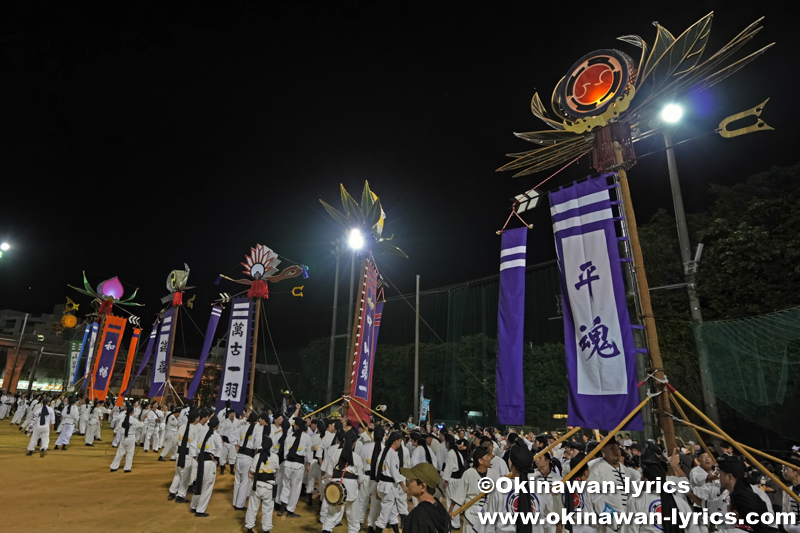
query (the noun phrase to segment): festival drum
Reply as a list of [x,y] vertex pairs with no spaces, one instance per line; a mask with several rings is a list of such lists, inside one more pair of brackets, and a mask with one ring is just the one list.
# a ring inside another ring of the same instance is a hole
[[332,482],[325,487],[324,496],[329,505],[342,505],[346,500],[347,494],[345,486],[342,483]]

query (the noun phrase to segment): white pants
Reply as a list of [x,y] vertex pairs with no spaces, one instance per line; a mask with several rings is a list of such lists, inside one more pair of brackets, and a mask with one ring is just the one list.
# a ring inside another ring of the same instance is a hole
[[407,492],[403,491],[401,487],[397,486],[396,489],[396,499],[398,514],[402,516],[408,515],[408,497]]
[[[451,479],[445,492],[446,504],[446,509],[449,513],[450,510],[451,498],[452,495],[456,494],[458,484],[462,481],[459,479]],[[460,515],[451,518],[451,529],[461,529],[461,524]]]
[[[342,482],[347,492],[347,500],[341,505],[328,505],[328,512],[323,524],[323,531],[328,531],[332,532],[335,526],[340,523],[344,514],[347,516],[348,529],[348,533],[357,533],[360,528],[360,512],[358,498],[358,484],[357,480],[346,479]],[[338,482],[338,480],[333,481]]]
[[185,459],[185,467],[180,467],[176,464],[172,483],[171,484],[169,490],[170,494],[175,494],[184,498],[188,489],[192,462],[193,461],[191,457],[187,456]]
[[65,446],[69,444],[72,435],[74,431],[75,427],[74,423],[70,422],[62,424],[62,430],[56,442],[56,446],[64,445]]
[[224,467],[226,464],[235,465],[237,461],[237,452],[234,444],[228,443],[223,443],[222,451],[218,459],[220,467]]
[[33,430],[27,450],[32,451],[35,449],[37,441],[41,438],[41,444],[40,451],[46,451],[49,445],[49,432],[50,428],[49,423],[41,427],[38,423],[32,426]]
[[110,468],[115,470],[119,468],[122,458],[125,457],[124,471],[131,471],[135,448],[135,435],[129,432],[129,436],[122,438],[122,442],[119,445],[115,457],[110,466]]
[[4,419],[6,417],[9,407],[4,404],[0,404],[0,420]]
[[212,494],[216,476],[216,462],[209,460],[205,460],[204,467],[201,494],[193,497],[191,501],[191,508],[198,513],[204,513],[208,506]]
[[367,522],[369,527],[374,527],[380,514],[381,510],[381,502],[377,496],[377,490],[378,482],[370,480],[370,509]]
[[175,431],[169,431],[164,435],[163,449],[160,455],[160,457],[164,458],[172,454],[174,448],[177,440]]
[[151,426],[147,425],[145,429],[144,447],[144,451],[148,451],[151,447],[155,448],[154,434],[156,429],[155,426]]
[[25,420],[21,427],[24,429],[29,427],[32,423],[32,414],[31,416],[27,416],[26,415]]
[[81,416],[79,420],[79,433],[83,435],[84,434],[85,434],[88,421],[88,420],[85,416]]
[[100,437],[100,426],[97,419],[92,418],[87,425],[85,435],[85,444],[93,444],[96,437]]
[[165,425],[159,424],[156,429],[155,450],[159,450],[163,447],[165,436]]
[[366,519],[367,508],[369,508],[371,496],[374,492],[377,486],[377,482],[370,480],[365,483],[359,484],[358,498],[359,504],[359,523],[363,523]]
[[27,409],[23,406],[18,408],[13,418],[12,419],[11,424],[19,424],[24,417],[24,415]]
[[258,510],[260,503],[262,515],[262,530],[266,532],[271,530],[273,526],[272,521],[272,516],[274,508],[273,491],[274,482],[258,482],[255,491],[251,491],[249,498],[245,520],[245,527],[251,529],[255,527]]
[[398,488],[396,484],[387,482],[381,482],[378,484],[377,495],[380,500],[380,513],[375,524],[378,530],[382,530],[391,525],[398,524],[397,496],[396,492]]
[[315,483],[320,483],[320,495],[322,487],[321,482],[322,473],[321,468],[317,460],[315,458],[311,463],[310,470],[306,482],[306,494],[313,494],[315,487]]
[[244,507],[250,492],[251,488],[250,482],[248,474],[253,458],[243,454],[237,454],[238,456],[236,461],[234,487],[233,492],[233,506],[239,508]]
[[302,486],[302,481],[305,468],[302,463],[293,463],[285,460],[284,465],[284,470],[282,478],[281,503],[285,504],[287,512],[294,512],[297,504]]

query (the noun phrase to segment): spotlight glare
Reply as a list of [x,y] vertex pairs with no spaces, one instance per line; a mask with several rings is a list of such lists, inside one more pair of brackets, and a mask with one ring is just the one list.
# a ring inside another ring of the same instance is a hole
[[8,251],[10,249],[10,245],[6,242],[2,242],[4,243],[0,244],[0,250],[4,251]]
[[364,245],[364,239],[360,231],[356,229],[352,229],[350,233],[348,239],[348,245],[351,249],[356,250],[360,250]]
[[663,110],[661,114],[662,119],[669,123],[674,123],[680,120],[682,115],[682,111],[681,107],[675,104],[668,104]]

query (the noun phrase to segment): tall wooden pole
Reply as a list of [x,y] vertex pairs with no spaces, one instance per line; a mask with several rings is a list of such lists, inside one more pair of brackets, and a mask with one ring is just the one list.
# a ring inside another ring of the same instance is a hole
[[261,307],[261,298],[257,298],[256,303],[255,317],[254,336],[252,346],[250,376],[248,399],[248,404],[252,407],[253,403],[256,366],[258,343],[258,337],[260,321]]
[[[652,308],[639,237],[626,171],[624,168],[617,169],[630,241],[637,284],[639,289],[643,323],[644,323],[650,360],[656,383],[656,392],[663,392],[665,388],[663,366]],[[659,425],[664,435],[667,448],[669,453],[677,447],[671,409],[666,394],[659,394],[656,399],[658,408],[657,416]],[[615,140],[613,146],[615,162],[618,166],[624,162],[622,146]]]
[[[359,344],[360,334],[358,323],[360,315],[366,302],[365,301],[364,280],[366,276],[366,270],[368,267],[368,258],[365,256],[362,261],[355,297],[355,302],[353,302],[351,289],[351,304],[358,303],[350,314],[352,321],[350,337],[349,351],[345,369],[344,396],[349,396],[351,392],[353,377],[355,373],[354,365],[356,364],[356,357],[359,351]],[[348,417],[349,404],[344,407],[343,418]],[[352,290],[353,283],[351,283]]]

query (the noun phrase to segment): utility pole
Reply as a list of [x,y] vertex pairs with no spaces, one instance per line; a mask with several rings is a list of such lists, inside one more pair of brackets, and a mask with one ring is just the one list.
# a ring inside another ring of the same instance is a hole
[[339,273],[341,250],[339,238],[331,243],[335,247],[331,252],[336,258],[333,304],[332,323],[330,341],[328,373],[326,395],[326,402],[331,403],[333,396],[333,375],[334,367],[335,345],[337,318],[338,296]]
[[[663,392],[656,398],[658,409],[658,421],[665,438],[665,442],[668,450],[673,450],[677,448],[671,409],[665,389],[663,365],[652,308],[641,248],[638,233],[638,229],[632,204],[626,169],[622,166],[616,170],[619,176],[620,190],[622,194],[625,214],[633,257],[637,284],[639,289],[641,306],[652,370],[656,383],[656,392]],[[622,147],[618,141],[613,141],[614,156],[616,165],[623,165],[624,160]]]
[[[24,319],[22,328],[20,332],[20,337],[18,343],[17,349],[15,353],[14,360],[13,364],[11,368],[10,375],[5,379],[4,384],[5,388],[9,391],[15,374],[18,357],[27,323],[28,313],[26,313]],[[16,390],[16,384],[14,388]]]
[[[697,263],[691,257],[691,246],[684,209],[679,179],[672,140],[673,128],[664,128],[663,133],[666,148],[667,160],[680,248],[681,256],[693,325],[701,325],[703,321],[701,306],[696,287],[696,277]],[[700,375],[706,414],[716,424],[720,424],[715,398],[713,379],[709,370],[709,361],[708,352],[701,334],[695,336],[698,349]]]
[[419,377],[419,323],[420,315],[419,311],[420,299],[420,276],[416,274],[416,291],[415,324],[415,351],[414,374],[414,416],[417,423],[420,423],[420,408]]
[[44,348],[41,346],[40,350],[36,356],[32,370],[29,379],[28,392],[27,390],[29,396],[31,393],[33,384],[38,366],[40,362],[42,354]]

